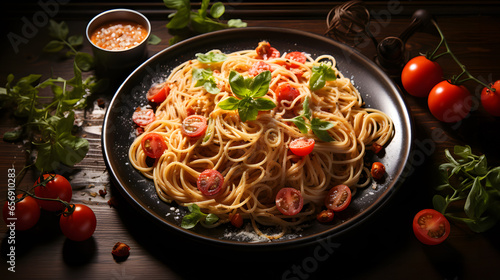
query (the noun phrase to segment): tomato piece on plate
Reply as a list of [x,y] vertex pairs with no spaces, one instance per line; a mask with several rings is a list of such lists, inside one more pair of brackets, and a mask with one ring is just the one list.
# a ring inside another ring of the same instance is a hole
[[132,118],[135,124],[141,127],[144,127],[153,122],[156,118],[155,114],[153,110],[154,109],[138,107],[137,108],[134,112]]
[[325,198],[325,204],[326,208],[336,212],[345,210],[347,208],[351,201],[352,195],[350,188],[346,185],[341,184],[336,186],[331,189],[330,190]]
[[147,156],[151,158],[156,158],[154,159],[161,157],[161,156],[167,148],[167,146],[164,140],[164,137],[159,134],[155,133],[152,132],[147,134],[142,138],[141,143],[142,148],[144,152]]
[[242,216],[238,213],[234,213],[236,214],[230,214],[229,216],[231,224],[237,228],[241,228],[243,225],[243,220]]
[[[27,230],[33,227],[38,221],[40,217],[41,212],[40,207],[35,199],[29,196],[25,196],[22,200],[15,203],[10,199],[4,203],[3,210],[3,221],[8,225],[14,221],[9,219],[15,219],[15,230],[22,231]],[[17,199],[21,198],[24,194],[18,194]]]
[[332,221],[334,217],[334,211],[330,209],[326,209],[328,210],[324,210],[317,214],[317,220],[322,223],[327,223]]
[[380,162],[375,162],[372,164],[371,171],[371,175],[375,180],[379,180],[382,179],[385,173],[385,165]]
[[300,91],[289,83],[280,83],[276,89],[277,98],[278,102],[281,102],[282,100],[286,100],[291,102],[300,96]]
[[[34,192],[37,197],[44,198],[56,199],[58,198],[65,201],[69,203],[72,197],[72,189],[71,185],[68,180],[64,177],[58,174],[43,174],[43,181],[50,180],[43,185],[40,185],[40,178],[38,178],[34,185],[39,185],[34,188]],[[36,200],[42,209],[55,212],[56,211],[64,210],[65,206],[62,202],[56,201]]]
[[450,232],[450,225],[447,219],[439,212],[433,209],[423,209],[416,214],[413,221],[413,230],[416,237],[419,241],[427,245],[436,245],[442,243],[448,236]]
[[186,118],[185,118],[183,122],[182,123],[182,134],[189,137],[196,138],[201,136],[204,135],[207,128],[207,120],[204,116],[198,115],[192,115]]
[[205,169],[199,176],[197,180],[197,188],[204,196],[212,198],[216,197],[224,191],[224,178],[221,173],[216,170],[212,169]]
[[261,42],[260,42],[256,49],[256,52],[258,56],[262,59],[266,60],[280,57],[280,53],[276,48],[272,47],[271,46],[269,42],[263,41]]
[[248,71],[249,75],[254,76],[256,76],[262,72],[267,71],[267,70],[271,71],[271,67],[268,63],[261,61],[257,61],[259,62],[254,63],[250,69]]
[[290,149],[292,153],[298,156],[305,156],[311,153],[313,150],[315,143],[314,139],[310,138],[300,138],[293,140],[289,145]]
[[[303,52],[294,51],[296,52],[291,52],[286,54],[285,57],[287,59],[295,61],[303,64],[304,63],[308,60]],[[296,68],[300,66],[299,65],[291,63],[290,64],[289,66],[292,68]]]
[[277,208],[282,214],[286,215],[291,216],[295,215],[301,211],[303,207],[303,198],[300,191],[296,189],[292,188],[283,188],[277,193],[275,201]]
[[170,91],[170,87],[166,84],[162,83],[160,84],[155,84],[148,90],[147,95],[147,99],[152,102],[157,103],[161,103],[165,100],[168,95]]
[[95,230],[97,222],[96,217],[93,211],[88,206],[81,204],[75,204],[74,212],[70,213],[63,213],[60,218],[59,222],[62,233],[69,239],[75,241],[82,241],[86,240],[92,236]]

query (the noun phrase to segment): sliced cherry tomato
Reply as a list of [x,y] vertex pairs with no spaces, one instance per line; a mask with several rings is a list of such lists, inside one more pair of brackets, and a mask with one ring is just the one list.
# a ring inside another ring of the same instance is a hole
[[73,212],[69,214],[63,213],[60,218],[60,227],[63,234],[69,239],[75,241],[82,241],[86,240],[92,236],[96,228],[97,221],[94,212],[88,206],[81,204],[75,204],[75,208]]
[[[20,201],[16,203],[10,199],[4,203],[3,210],[3,219],[6,225],[13,224],[15,225],[15,230],[23,231],[32,228],[38,221],[40,217],[40,207],[35,199],[29,196],[26,196]],[[16,197],[19,199],[24,195],[18,194]]]
[[405,66],[402,71],[401,78],[402,83],[406,91],[410,94],[414,96],[420,97],[424,97],[428,96],[432,88],[437,84],[443,80],[443,71],[441,66],[437,62],[429,60],[424,56],[417,56],[410,60]]
[[334,211],[330,209],[326,209],[328,210],[324,210],[317,214],[317,220],[322,223],[327,223],[332,221],[334,217]]
[[293,140],[289,145],[290,149],[292,153],[298,156],[305,156],[311,153],[313,150],[315,143],[314,139],[308,138],[300,138]]
[[279,102],[283,101],[281,100],[286,100],[291,102],[295,99],[300,96],[300,94],[299,90],[295,87],[294,87],[289,83],[280,83],[276,89],[278,103]]
[[454,85],[447,81],[442,81],[435,86],[431,91],[428,97],[428,106],[432,114],[439,120],[447,123],[460,121],[468,115],[472,106],[472,100],[470,92],[462,85]]
[[167,146],[165,142],[164,137],[159,134],[153,132],[147,134],[142,138],[141,143],[142,148],[144,152],[147,156],[151,158],[156,158],[154,159],[161,157],[161,156],[167,148]]
[[198,115],[192,115],[186,118],[185,118],[183,122],[182,123],[182,131],[183,135],[194,138],[196,138],[204,135],[207,128],[207,120],[204,116]]
[[277,193],[275,201],[277,208],[281,213],[285,215],[292,216],[298,214],[302,210],[303,206],[303,198],[300,191],[296,189],[292,188],[283,188]]
[[152,102],[157,103],[162,103],[166,98],[170,91],[170,87],[166,84],[162,83],[163,84],[155,84],[148,90],[147,95],[147,99]]
[[447,219],[439,212],[433,209],[425,209],[418,212],[415,216],[413,222],[413,230],[415,235],[419,241],[425,244],[430,245],[436,245],[441,243],[449,236],[450,230],[450,225]]
[[132,118],[133,120],[136,124],[137,125],[141,127],[145,127],[156,119],[155,113],[154,113],[153,109],[138,107],[137,108],[133,114]]
[[376,154],[377,154],[382,151],[383,147],[383,146],[375,142],[374,142],[371,147],[371,150]]
[[[72,197],[72,189],[71,185],[68,180],[64,177],[58,174],[43,174],[43,181],[50,180],[43,185],[39,185],[40,183],[40,178],[36,181],[34,185],[38,185],[40,186],[35,187],[34,190],[35,196],[42,198],[60,199],[65,201],[69,203]],[[42,209],[49,211],[59,211],[64,209],[65,207],[63,203],[55,201],[36,200]]]
[[280,52],[276,49],[273,47],[271,47],[270,43],[265,41],[261,41],[256,49],[256,52],[259,57],[265,60],[276,58],[280,57]]
[[371,175],[375,180],[379,180],[382,179],[385,173],[385,165],[380,162],[375,162],[372,164],[371,171]]
[[238,228],[241,228],[243,224],[243,220],[242,216],[238,213],[235,213],[230,215],[230,221],[232,225]]
[[345,210],[351,202],[352,194],[350,188],[346,185],[341,184],[334,187],[330,189],[330,190],[325,198],[325,204],[326,208],[336,212]]
[[269,70],[269,71],[271,70],[271,66],[267,63],[263,61],[259,61],[255,63],[254,63],[250,69],[248,71],[249,75],[254,76],[256,76],[262,72]]
[[494,116],[500,116],[500,80],[499,80],[494,83],[490,84],[490,86],[496,91],[492,91],[485,87],[484,87],[481,93],[481,101],[482,105],[486,111],[490,114]]
[[[291,52],[286,54],[285,57],[287,59],[295,61],[303,64],[304,63],[307,61],[307,58],[303,52],[302,52],[294,51],[296,52]],[[296,68],[300,66],[299,65],[291,63],[290,64],[289,66],[292,68]]]
[[204,196],[212,198],[216,197],[224,191],[224,178],[221,173],[216,170],[212,169],[205,169],[199,176],[197,180],[197,188]]

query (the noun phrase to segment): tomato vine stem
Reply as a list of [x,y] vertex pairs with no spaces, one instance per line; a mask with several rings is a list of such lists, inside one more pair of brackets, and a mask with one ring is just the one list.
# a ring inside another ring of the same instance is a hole
[[[484,86],[490,90],[495,92],[495,89],[489,85],[481,81],[475,77],[467,70],[465,65],[461,63],[451,50],[444,35],[436,21],[432,19],[432,24],[434,25],[440,36],[440,42],[434,50],[428,57],[428,59],[434,61],[439,58],[445,55],[450,55],[457,65],[461,68],[462,72],[458,75],[453,77],[448,81],[452,84],[457,85],[464,83],[466,81],[472,80]],[[439,54],[436,54],[444,44],[446,51]],[[459,80],[464,75],[468,76],[466,78]]]

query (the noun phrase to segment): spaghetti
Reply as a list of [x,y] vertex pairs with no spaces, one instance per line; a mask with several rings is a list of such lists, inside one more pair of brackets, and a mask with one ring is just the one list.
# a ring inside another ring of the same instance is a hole
[[[245,220],[249,219],[258,235],[264,235],[258,225],[281,226],[281,234],[266,237],[279,238],[292,226],[299,225],[312,218],[320,211],[329,189],[339,184],[345,184],[353,191],[370,183],[362,178],[370,175],[363,160],[366,149],[375,142],[383,147],[393,136],[393,122],[387,115],[375,109],[365,108],[362,98],[353,84],[336,69],[334,56],[325,55],[314,58],[304,53],[305,60],[296,59],[292,56],[276,54],[277,50],[268,47],[263,53],[261,49],[239,51],[224,55],[225,59],[219,62],[202,63],[199,59],[188,60],[174,69],[162,85],[168,86],[168,93],[164,101],[156,107],[154,120],[144,127],[144,132],[136,138],[129,150],[129,159],[133,166],[145,176],[153,180],[158,196],[165,202],[176,202],[181,205],[197,204],[204,212],[216,214],[220,220],[212,226],[228,222],[236,212]],[[272,76],[266,97],[277,105],[273,109],[259,112],[256,120],[242,122],[237,110],[224,110],[217,104],[233,95],[229,79],[231,70],[251,79],[264,70],[270,70]],[[312,117],[334,124],[326,131],[334,140],[329,142],[321,141],[310,129],[305,135],[290,119],[303,114],[303,104],[308,99]],[[292,216],[284,215],[276,206],[276,194],[284,187],[299,190],[304,206],[300,212]],[[206,196],[197,187],[197,180],[201,173],[208,169],[218,170],[224,179],[224,189],[215,197]],[[152,165],[141,144],[142,138],[153,132],[163,137],[165,149]],[[184,136],[181,123],[190,115],[204,116],[208,121],[206,132],[200,137],[196,138]],[[336,79],[326,82],[322,88],[312,91],[309,84],[314,66],[329,65],[336,75]],[[301,138],[316,139],[313,151],[305,156],[298,156],[290,152],[289,146],[292,141]],[[209,93],[206,87],[199,85],[193,75],[193,69],[206,69],[211,71],[214,82],[217,86],[216,93]],[[292,98],[280,96],[278,86],[286,82],[297,91]],[[218,50],[212,50],[211,54],[223,54]]]

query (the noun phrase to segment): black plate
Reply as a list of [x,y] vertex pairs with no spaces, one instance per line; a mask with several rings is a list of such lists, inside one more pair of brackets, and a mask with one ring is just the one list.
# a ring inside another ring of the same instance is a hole
[[[363,221],[367,219],[389,201],[404,178],[411,147],[412,132],[410,116],[397,88],[384,72],[368,59],[351,48],[325,37],[295,30],[276,28],[243,28],[225,30],[203,35],[189,39],[168,48],[152,57],[136,69],[123,83],[112,100],[105,117],[102,136],[105,161],[122,194],[141,212],[168,228],[201,241],[222,245],[260,247],[306,244],[352,230]],[[196,53],[205,53],[213,49],[219,49],[225,53],[254,48],[262,40],[268,41],[281,52],[302,51],[309,53],[314,57],[323,54],[332,54],[336,59],[338,68],[344,76],[350,78],[361,94],[367,106],[381,110],[391,117],[395,126],[395,134],[381,158],[374,156],[373,160],[381,161],[385,164],[388,176],[384,182],[377,183],[375,189],[369,186],[361,190],[355,195],[349,208],[333,224],[327,225],[316,223],[298,232],[291,233],[280,240],[269,242],[251,242],[233,233],[230,225],[208,230],[199,225],[192,230],[186,230],[180,227],[181,218],[187,209],[183,207],[179,208],[163,202],[157,197],[152,181],[145,178],[130,165],[127,154],[129,147],[135,137],[134,127],[131,117],[135,107],[147,104],[145,93],[154,82],[165,79],[173,68],[186,60],[194,59]]]

